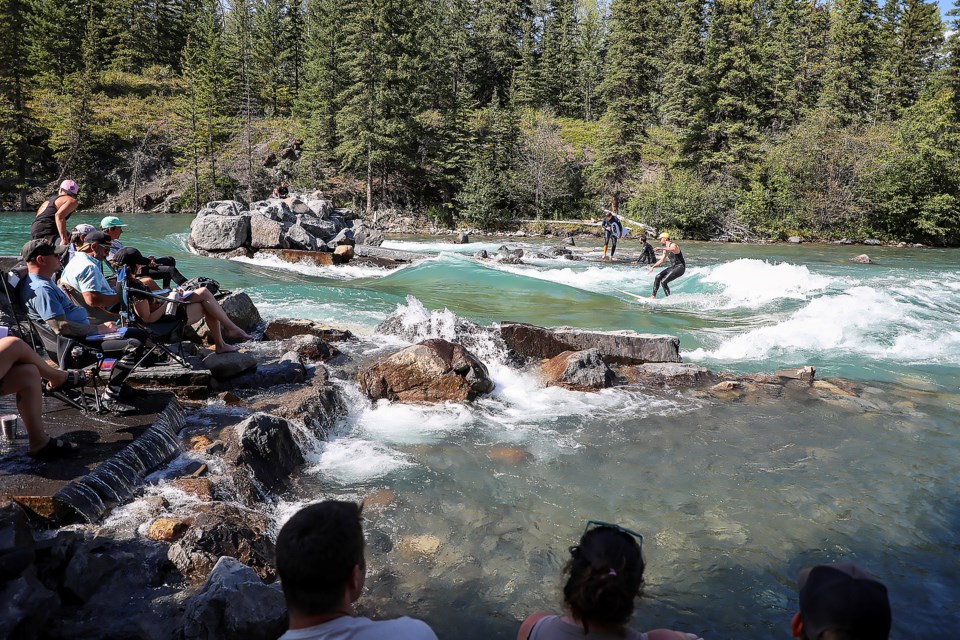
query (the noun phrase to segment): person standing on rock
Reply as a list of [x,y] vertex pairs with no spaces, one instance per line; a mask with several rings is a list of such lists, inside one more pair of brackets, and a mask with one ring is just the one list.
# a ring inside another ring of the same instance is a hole
[[648,273],[668,260],[671,264],[656,276],[651,297],[655,299],[661,284],[664,290],[665,296],[669,296],[671,292],[667,284],[684,274],[685,270],[685,260],[679,246],[675,243],[670,241],[669,233],[664,232],[659,235],[660,242],[664,250],[664,253],[660,260],[649,267]]
[[65,246],[69,245],[70,235],[67,229],[66,222],[76,209],[78,204],[77,196],[80,189],[76,182],[68,179],[63,181],[60,185],[58,193],[48,198],[44,204],[39,208],[31,227],[31,238],[36,240],[45,239],[54,246],[61,244]]
[[[612,261],[617,247],[617,241],[623,234],[623,229],[622,224],[617,216],[610,210],[605,210],[605,215],[600,221],[602,227],[604,231],[604,255],[601,261]],[[610,250],[609,255],[607,255],[608,245]]]
[[407,617],[378,621],[356,615],[353,606],[360,596],[364,586],[366,570],[362,524],[362,506],[352,502],[338,501],[326,501],[300,509],[280,530],[276,543],[276,566],[288,609],[289,629],[279,640],[438,640],[427,623]]

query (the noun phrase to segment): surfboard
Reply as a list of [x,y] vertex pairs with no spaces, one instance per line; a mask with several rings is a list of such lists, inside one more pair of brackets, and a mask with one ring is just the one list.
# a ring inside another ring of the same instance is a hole
[[650,298],[646,296],[643,296],[626,291],[619,289],[614,288],[614,290],[629,296],[637,300],[642,301],[649,302]]

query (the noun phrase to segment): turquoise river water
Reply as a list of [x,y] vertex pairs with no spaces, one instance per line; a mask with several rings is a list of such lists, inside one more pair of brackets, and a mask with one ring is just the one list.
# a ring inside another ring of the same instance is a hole
[[[136,216],[122,239],[147,254],[175,256],[186,275],[208,275],[250,294],[264,317],[306,317],[350,329],[362,338],[345,349],[356,360],[403,342],[372,334],[377,322],[398,311],[425,336],[455,338],[457,316],[488,326],[505,320],[606,330],[623,329],[679,335],[683,359],[717,370],[754,373],[810,364],[821,378],[846,377],[861,387],[861,402],[832,402],[795,395],[730,402],[687,391],[621,388],[590,394],[543,387],[531,371],[514,369],[492,342],[473,345],[497,384],[492,395],[471,405],[412,406],[368,402],[349,379],[339,380],[350,410],[327,442],[302,434],[309,464],[296,490],[268,508],[278,525],[300,505],[323,497],[378,498],[368,510],[369,572],[365,611],[377,615],[410,614],[427,620],[442,638],[514,638],[519,620],[533,611],[560,607],[560,569],[588,519],[613,521],[643,532],[647,585],[634,620],[637,629],[668,627],[696,632],[707,638],[786,638],[797,603],[795,577],[800,568],[821,562],[854,561],[881,577],[890,588],[895,638],[950,637],[960,618],[960,427],[960,250],[860,247],[681,243],[689,267],[669,299],[639,302],[620,291],[649,295],[652,279],[645,267],[533,258],[513,267],[470,259],[481,248],[494,251],[504,239],[457,246],[431,238],[391,238],[384,246],[430,253],[432,258],[396,271],[356,266],[325,268],[261,259],[227,261],[195,256],[185,246],[190,216]],[[0,254],[15,254],[28,236],[30,214],[1,214]],[[135,504],[113,515],[106,526],[142,527]],[[537,252],[560,241],[511,238],[508,244]],[[584,257],[599,257],[598,240],[580,239]],[[848,259],[866,251],[876,263],[862,266]],[[70,223],[96,222],[100,216],[76,214]],[[635,244],[627,240],[619,251],[631,256]]]

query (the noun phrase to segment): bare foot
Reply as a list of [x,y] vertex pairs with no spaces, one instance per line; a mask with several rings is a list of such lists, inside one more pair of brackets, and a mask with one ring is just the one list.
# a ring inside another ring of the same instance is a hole
[[215,346],[215,352],[219,354],[226,353],[235,352],[240,351],[238,347],[224,343],[224,344]]
[[227,331],[229,337],[236,340],[245,341],[249,341],[253,340],[253,336],[247,333],[238,327],[234,328]]

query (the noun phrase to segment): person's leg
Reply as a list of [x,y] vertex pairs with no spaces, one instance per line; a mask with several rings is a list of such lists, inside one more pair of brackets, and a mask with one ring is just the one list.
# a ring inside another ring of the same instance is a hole
[[652,298],[656,298],[658,292],[661,285],[661,282],[664,276],[669,270],[669,268],[661,271],[657,274],[654,281],[653,292],[651,296]]
[[[104,394],[105,399],[115,400],[119,398],[123,384],[143,354],[143,342],[136,338],[128,338],[120,340],[112,340],[104,341],[100,348],[104,355],[116,359],[106,386],[106,390]],[[127,335],[131,335],[132,329],[128,329]],[[144,332],[137,331],[136,335]]]
[[182,275],[176,267],[176,259],[170,256],[161,257],[155,258],[155,262],[163,272],[169,274],[169,276],[177,285],[181,285],[188,280],[186,277]]
[[612,261],[617,247],[618,238],[616,234],[611,234],[611,247],[609,256]]
[[42,419],[42,398],[41,377],[38,369],[31,364],[18,363],[6,367],[3,380],[0,384],[0,395],[16,394],[16,403],[28,437],[29,444],[28,452],[35,453],[47,444],[49,437],[45,431]]
[[676,279],[682,275],[683,275],[686,266],[682,265],[676,265],[664,271],[662,283],[666,295],[670,296],[670,290],[668,286],[669,282]]
[[210,337],[217,353],[235,352],[238,348],[225,342],[222,335],[221,324],[218,318],[211,314],[207,314],[207,305],[200,303],[193,303],[186,306],[188,322],[192,325],[202,320],[205,321],[210,333]]
[[208,318],[212,317],[219,321],[225,331],[229,334],[244,341],[251,340],[251,336],[233,322],[219,304],[212,294],[206,288],[202,287],[195,290],[189,299],[192,304],[198,304],[202,305],[204,316]]
[[40,377],[51,382],[54,389],[65,383],[69,373],[51,366],[24,341],[17,337],[9,336],[0,340],[0,379],[4,378],[9,368],[17,364],[26,364],[33,365],[38,372]]

